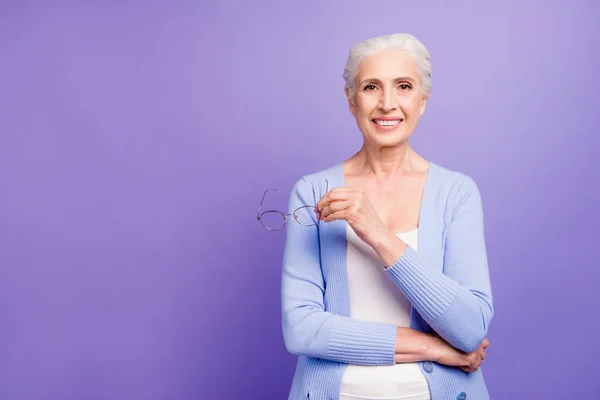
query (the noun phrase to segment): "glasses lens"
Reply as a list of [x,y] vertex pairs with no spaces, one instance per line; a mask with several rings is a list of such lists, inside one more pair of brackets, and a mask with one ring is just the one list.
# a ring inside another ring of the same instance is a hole
[[305,206],[297,209],[294,213],[294,217],[299,224],[306,226],[310,226],[315,225],[316,214],[314,210],[314,206]]
[[285,224],[285,218],[283,214],[277,211],[268,211],[261,214],[260,218],[260,222],[262,223],[264,227],[270,230],[278,230],[282,229]]

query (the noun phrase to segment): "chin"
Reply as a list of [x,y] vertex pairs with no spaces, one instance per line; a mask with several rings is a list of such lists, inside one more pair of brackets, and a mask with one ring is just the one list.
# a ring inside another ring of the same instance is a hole
[[386,147],[391,147],[398,146],[402,144],[410,137],[403,132],[390,132],[383,134],[377,132],[371,135],[370,136],[370,142],[377,146]]

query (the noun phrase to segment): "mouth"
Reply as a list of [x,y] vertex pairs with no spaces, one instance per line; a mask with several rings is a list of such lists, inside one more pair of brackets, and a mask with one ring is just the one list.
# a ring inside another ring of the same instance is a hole
[[386,130],[391,130],[398,126],[402,121],[403,123],[403,119],[399,118],[375,118],[371,120],[378,128]]

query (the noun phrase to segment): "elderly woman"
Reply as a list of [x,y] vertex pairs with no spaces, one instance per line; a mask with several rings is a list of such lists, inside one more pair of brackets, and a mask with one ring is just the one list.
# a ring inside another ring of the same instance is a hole
[[480,366],[488,343],[486,336],[493,313],[492,297],[484,235],[481,198],[476,183],[467,175],[447,169],[421,157],[408,142],[425,110],[431,87],[431,68],[428,51],[416,38],[407,34],[393,34],[369,39],[352,47],[344,72],[345,90],[350,110],[364,139],[362,148],[350,158],[321,171],[306,175],[294,185],[289,202],[289,211],[297,220],[288,222],[282,276],[282,307],[283,335],[288,351],[299,356],[289,399],[402,399],[407,400],[488,399],[489,395]]

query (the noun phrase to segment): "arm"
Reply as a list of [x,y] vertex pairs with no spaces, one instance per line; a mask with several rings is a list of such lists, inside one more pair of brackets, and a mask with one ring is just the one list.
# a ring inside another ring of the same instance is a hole
[[[390,365],[394,364],[397,329],[396,325],[354,319],[338,315],[325,311],[324,298],[325,287],[321,268],[318,230],[317,226],[305,227],[293,221],[287,224],[287,234],[284,252],[282,280],[282,326],[284,342],[288,351],[293,354],[314,357],[351,364],[368,365]],[[315,204],[312,186],[302,178],[295,185],[290,196],[288,212],[293,212],[298,206]]]
[[404,327],[398,327],[396,334],[395,363],[402,363],[424,361],[434,361],[435,357],[434,354],[437,350],[438,344],[432,335],[410,328]]
[[447,231],[445,247],[443,272],[435,270],[424,258],[394,235],[383,235],[374,247],[386,264],[388,274],[403,292],[427,323],[443,338],[453,346],[465,352],[471,352],[477,349],[487,335],[489,324],[493,316],[492,298],[484,236],[482,204],[479,191],[474,181],[467,177],[463,183],[459,201]]
[[[325,311],[323,299],[324,287],[320,263],[318,236],[315,227],[307,227],[291,222],[288,227],[284,259],[282,290],[282,316],[284,341],[287,349],[290,353],[358,365],[389,365],[402,362],[435,361],[452,365],[468,365],[467,358],[433,335],[421,332],[411,328],[360,320],[341,316]],[[290,213],[300,205],[311,203],[311,199],[305,197],[306,190],[301,189],[307,182],[299,182],[293,191],[290,206]]]
[[486,338],[482,343],[475,351],[468,353],[463,352],[453,347],[436,334],[427,334],[410,328],[398,327],[397,332],[396,354],[395,359],[396,363],[400,363],[424,361],[434,361],[445,365],[458,367],[467,372],[475,372],[479,367],[486,355],[484,350],[489,346],[489,342]]

